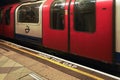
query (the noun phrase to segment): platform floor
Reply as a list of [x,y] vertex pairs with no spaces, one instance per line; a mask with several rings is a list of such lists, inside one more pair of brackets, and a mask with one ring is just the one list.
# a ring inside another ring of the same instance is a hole
[[13,51],[9,51],[9,52],[2,49],[0,49],[0,80],[35,80],[34,78],[29,75],[32,73],[36,75],[40,78],[42,78],[37,80],[81,80],[77,78],[67,74],[61,71],[51,67],[45,64],[41,63],[38,61],[29,57],[19,54]]
[[[97,73],[94,71],[89,70],[85,69],[82,66],[81,68],[77,66],[70,64],[69,65],[66,61],[63,66],[63,64],[60,64],[63,62],[55,58],[52,58],[52,61],[51,60],[49,56],[43,56],[46,57],[45,59],[41,57],[41,59],[37,57],[33,57],[32,55],[24,54],[28,52],[31,53],[34,51],[29,51],[23,48],[17,48],[17,46],[13,45],[12,45],[9,43],[2,44],[4,43],[2,42],[0,42],[0,80],[120,80],[120,78],[116,77],[107,76],[99,73]],[[53,63],[50,62],[54,61]],[[19,51],[20,50],[22,51]],[[49,61],[46,61],[47,60]]]

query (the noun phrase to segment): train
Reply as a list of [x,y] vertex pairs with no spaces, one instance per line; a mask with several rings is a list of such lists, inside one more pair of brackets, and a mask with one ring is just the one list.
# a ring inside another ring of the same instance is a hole
[[115,63],[120,64],[120,21],[120,0],[38,0],[34,1],[29,1],[20,3],[10,4],[5,6],[1,6],[0,9],[0,36],[2,36],[15,40],[19,40],[31,43],[42,46],[45,48],[49,48],[50,49],[59,51],[64,52],[69,55],[70,54],[71,54],[98,61],[106,63],[114,64]]

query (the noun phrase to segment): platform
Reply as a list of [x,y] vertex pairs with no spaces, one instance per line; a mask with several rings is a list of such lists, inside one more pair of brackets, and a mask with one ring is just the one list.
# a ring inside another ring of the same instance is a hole
[[112,75],[95,70],[78,64],[62,59],[59,58],[54,56],[48,55],[48,54],[37,51],[17,45],[13,43],[1,40],[0,41],[0,80],[120,80],[120,78]]

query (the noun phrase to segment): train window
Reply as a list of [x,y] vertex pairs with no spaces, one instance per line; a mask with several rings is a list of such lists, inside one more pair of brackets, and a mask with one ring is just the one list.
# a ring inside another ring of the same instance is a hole
[[18,16],[17,15],[18,22],[27,23],[38,23],[39,21],[39,9],[40,3],[36,4],[32,4],[24,5],[20,7],[17,14]]
[[7,9],[5,13],[5,24],[8,25],[10,24],[10,12],[12,7],[11,7]]
[[3,9],[1,7],[0,9],[0,25],[2,23],[2,19],[3,15],[2,13]]
[[74,26],[76,31],[84,32],[88,32],[92,33],[95,32],[96,28],[96,21],[95,17],[96,19],[95,15],[96,17],[95,12],[95,0],[77,0],[75,1],[74,12]]
[[50,25],[52,29],[63,30],[64,28],[64,10],[65,2],[63,1],[59,1],[55,0],[52,4],[51,6],[50,13]]

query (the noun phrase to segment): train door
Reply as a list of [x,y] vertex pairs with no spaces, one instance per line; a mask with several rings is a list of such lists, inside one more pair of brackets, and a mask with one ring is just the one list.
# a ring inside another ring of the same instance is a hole
[[112,14],[113,0],[72,0],[70,6],[70,52],[77,55],[85,57],[90,58],[101,61],[110,62],[112,61]]
[[44,4],[43,9],[43,44],[44,46],[52,49],[59,50],[67,52],[68,50],[68,10],[69,0],[49,0]]

